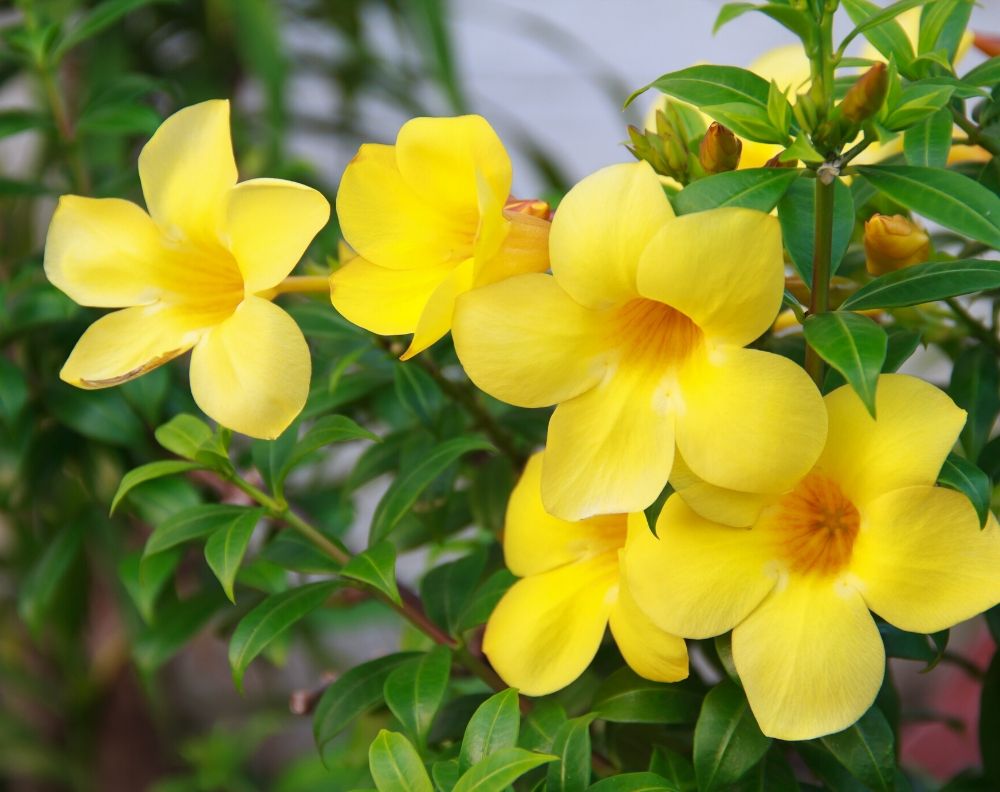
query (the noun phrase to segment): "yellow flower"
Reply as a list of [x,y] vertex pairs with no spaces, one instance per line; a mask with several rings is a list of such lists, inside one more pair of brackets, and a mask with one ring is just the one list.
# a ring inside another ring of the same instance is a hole
[[[934,486],[939,470],[965,422],[965,413],[935,387],[906,375],[883,375],[877,387],[877,420],[873,420],[856,394],[846,385],[826,396],[830,436],[816,467],[783,495],[757,499],[704,486],[692,494],[684,487],[668,500],[657,523],[657,535],[630,533],[624,556],[625,573],[636,602],[659,627],[685,637],[704,638],[732,631],[733,658],[754,713],[765,735],[788,740],[808,739],[845,729],[868,709],[881,686],[885,663],[884,647],[870,610],[899,629],[927,634],[950,627],[1000,602],[1000,527],[994,518],[983,531],[970,501],[959,492]],[[699,516],[691,507],[713,503],[718,516],[730,518],[728,525]]]
[[922,228],[902,215],[891,216],[876,214],[865,222],[864,243],[866,258],[866,267],[869,273],[876,276],[926,261],[930,250],[930,238]]
[[652,680],[668,682],[685,678],[689,672],[685,641],[656,628],[635,604],[620,578],[619,557],[629,531],[650,532],[643,513],[597,517],[573,524],[548,515],[540,500],[542,453],[532,456],[508,503],[503,544],[506,564],[521,579],[502,598],[488,621],[482,648],[503,680],[527,695],[545,695],[566,686],[584,671],[595,655],[608,625],[626,662],[640,675]]
[[550,422],[542,479],[542,497],[548,511],[566,520],[643,510],[660,494],[670,474],[676,445],[698,475],[717,484],[753,491],[782,491],[813,465],[825,438],[825,423],[821,397],[803,370],[782,356],[742,348],[766,331],[778,314],[784,282],[780,229],[776,218],[750,209],[728,208],[676,217],[650,165],[643,162],[610,166],[584,179],[566,195],[553,220],[550,242],[553,275],[527,274],[470,292],[458,301],[453,334],[458,355],[474,384],[495,397],[524,408],[558,405]]
[[375,333],[386,335],[413,333],[413,339],[402,359],[409,359],[441,338],[450,330],[455,299],[466,291],[519,273],[544,271],[548,267],[547,248],[548,222],[527,211],[504,211],[513,178],[510,160],[496,133],[481,116],[451,118],[416,118],[402,125],[395,146],[364,144],[344,173],[337,199],[337,211],[343,235],[358,256],[331,276],[331,302],[348,320]]
[[302,185],[277,179],[255,179],[239,183],[230,138],[228,101],[215,100],[182,109],[164,121],[139,156],[139,173],[149,214],[133,203],[115,198],[93,199],[70,195],[62,196],[48,231],[44,267],[50,281],[81,305],[122,309],[97,320],[80,339],[60,373],[62,380],[82,388],[103,388],[129,381],[192,349],[190,376],[192,393],[200,408],[219,423],[250,436],[275,438],[300,412],[308,394],[311,366],[308,347],[295,321],[266,298],[269,292],[287,276],[329,216],[330,206],[320,193]]

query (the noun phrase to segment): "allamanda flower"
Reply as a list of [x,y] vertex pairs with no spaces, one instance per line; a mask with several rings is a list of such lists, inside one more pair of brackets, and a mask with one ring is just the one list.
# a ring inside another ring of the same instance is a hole
[[899,629],[927,634],[950,627],[1000,602],[1000,527],[994,517],[983,531],[970,501],[959,492],[934,486],[936,478],[965,421],[965,413],[935,387],[906,375],[883,375],[877,389],[877,420],[872,419],[856,394],[847,385],[826,396],[830,435],[816,466],[784,494],[756,501],[718,489],[709,495],[716,503],[731,500],[731,512],[748,514],[750,529],[733,527],[702,518],[677,494],[668,499],[657,523],[657,534],[632,532],[624,556],[626,578],[637,603],[658,626],[689,638],[705,638],[732,630],[732,656],[753,711],[765,735],[799,741],[842,730],[858,719],[872,704],[884,678],[885,654],[879,631],[869,609]]
[[550,421],[541,484],[546,509],[565,520],[640,511],[657,497],[669,478],[677,446],[694,473],[715,484],[746,490],[776,492],[788,487],[813,465],[825,439],[825,416],[820,395],[802,369],[779,355],[742,348],[768,329],[778,312],[784,281],[780,232],[777,219],[757,211],[729,207],[676,218],[651,166],[643,162],[610,166],[586,178],[566,195],[556,214],[549,241],[553,275],[527,273],[471,292],[459,299],[453,330],[457,352],[469,376],[484,392],[524,408],[558,405]]
[[574,523],[559,520],[545,512],[540,497],[542,453],[532,456],[509,500],[503,542],[506,564],[514,574],[523,577],[502,598],[487,623],[483,644],[484,652],[504,681],[528,695],[545,695],[568,685],[584,671],[595,655],[608,625],[623,656],[635,672],[648,679],[667,682],[681,680],[689,674],[685,641],[659,629],[637,608],[620,575],[619,558],[628,531],[650,532],[643,513],[597,517]]
[[395,145],[364,144],[345,171],[337,196],[337,212],[344,238],[358,255],[331,276],[331,297],[334,307],[350,321],[379,335],[414,334],[403,359],[411,358],[449,332],[456,298],[466,291],[520,273],[545,271],[548,267],[547,242],[549,223],[516,202],[506,211],[512,180],[511,162],[497,135],[483,117],[471,115],[452,118],[415,118],[402,125]]
[[61,197],[47,234],[44,265],[49,281],[81,305],[121,309],[99,319],[81,337],[59,375],[68,383],[84,388],[103,388],[129,381],[192,349],[189,383],[198,406],[219,423],[250,436],[275,438],[299,413],[308,395],[311,366],[308,346],[296,323],[267,296],[290,273],[312,239],[329,219],[330,205],[318,191],[296,183],[274,179],[253,179],[238,184],[229,128],[229,102],[216,99],[182,109],[164,122],[139,154],[139,172],[148,213],[134,203],[114,198],[93,199],[71,195]]

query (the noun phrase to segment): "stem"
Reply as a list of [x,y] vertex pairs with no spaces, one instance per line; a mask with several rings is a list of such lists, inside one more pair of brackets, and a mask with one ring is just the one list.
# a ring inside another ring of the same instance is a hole
[[[809,314],[814,315],[826,312],[829,308],[829,289],[832,249],[834,194],[835,177],[828,178],[822,173],[815,181],[815,225],[813,267],[809,309]],[[807,346],[806,351],[805,368],[818,386],[822,387],[825,367],[823,361],[811,346]]]
[[990,153],[995,157],[1000,156],[1000,143],[989,137],[982,135],[978,126],[957,109],[952,107],[952,113],[955,123],[967,134],[969,142],[981,147]]
[[966,310],[964,306],[954,298],[946,298],[945,301],[952,311],[967,327],[971,334],[991,348],[995,354],[1000,355],[1000,339]]

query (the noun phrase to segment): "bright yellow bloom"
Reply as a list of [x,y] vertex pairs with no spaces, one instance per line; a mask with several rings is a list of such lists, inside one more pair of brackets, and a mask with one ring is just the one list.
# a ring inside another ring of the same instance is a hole
[[902,215],[884,215],[876,214],[866,221],[863,241],[866,259],[866,267],[869,273],[877,276],[926,261],[930,251],[930,239],[927,233],[918,225]]
[[61,198],[48,231],[44,267],[51,282],[81,305],[122,309],[99,319],[83,334],[60,373],[62,380],[82,388],[103,388],[129,381],[192,349],[191,392],[202,411],[223,425],[253,437],[275,438],[300,412],[308,394],[311,366],[308,347],[295,321],[266,297],[292,270],[315,235],[328,221],[330,206],[320,193],[302,185],[277,179],[253,179],[239,184],[229,132],[229,102],[217,99],[182,109],[165,121],[142,150],[138,169],[149,214],[133,203],[115,198],[94,199],[68,195]]
[[453,118],[416,118],[402,125],[395,146],[364,144],[344,173],[337,198],[337,211],[343,235],[358,256],[331,276],[331,302],[348,320],[375,333],[385,335],[413,333],[413,339],[402,359],[409,359],[441,338],[450,330],[455,300],[462,293],[516,274],[544,271],[548,267],[547,242],[549,223],[527,211],[505,211],[512,180],[511,162],[500,140],[484,118],[470,115]]
[[[883,375],[877,387],[877,420],[873,420],[856,394],[847,385],[826,396],[830,437],[816,467],[783,495],[760,499],[705,486],[692,493],[680,483],[685,499],[675,494],[668,500],[657,523],[658,539],[649,534],[630,534],[624,557],[626,577],[636,601],[659,627],[685,637],[704,638],[732,631],[733,658],[754,713],[764,733],[780,739],[808,739],[845,729],[868,709],[881,686],[885,663],[884,647],[869,609],[899,629],[927,634],[950,627],[1000,602],[1000,527],[994,518],[983,531],[970,501],[959,492],[934,486],[939,470],[965,422],[965,414],[945,394],[921,380],[902,375]],[[729,525],[703,518],[690,507],[708,503]]]
[[455,313],[454,338],[459,357],[471,379],[484,391],[511,404],[527,407],[558,406],[550,422],[542,478],[542,497],[548,511],[571,522],[595,515],[640,512],[660,494],[670,474],[676,445],[696,474],[716,484],[752,491],[781,491],[812,467],[825,439],[822,399],[801,367],[778,355],[742,348],[765,332],[777,316],[785,280],[778,220],[762,212],[729,207],[676,218],[653,170],[646,162],[610,166],[584,179],[565,196],[551,225],[550,248],[553,275],[529,273],[463,295]]
[[650,532],[643,513],[597,517],[573,524],[550,516],[542,506],[540,495],[542,453],[532,456],[508,503],[503,544],[506,564],[521,579],[502,598],[487,623],[483,650],[504,681],[528,695],[545,695],[568,685],[584,671],[595,655],[608,625],[625,660],[640,676],[667,683],[685,678],[689,672],[685,641],[658,629],[637,607],[620,577],[619,556],[629,531]]

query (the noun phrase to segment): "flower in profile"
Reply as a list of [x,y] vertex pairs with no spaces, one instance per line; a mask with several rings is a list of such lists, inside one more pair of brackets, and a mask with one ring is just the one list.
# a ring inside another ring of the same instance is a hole
[[483,117],[471,115],[451,118],[414,118],[400,128],[395,145],[364,144],[345,171],[337,196],[337,212],[343,236],[358,256],[331,275],[331,297],[334,307],[350,321],[379,335],[414,334],[404,358],[409,359],[449,332],[456,298],[468,290],[526,272],[541,272],[548,268],[547,240],[549,224],[535,202],[514,200],[506,210],[513,175],[510,160],[497,135]]
[[679,494],[668,499],[657,523],[657,534],[630,533],[624,556],[625,575],[636,602],[658,626],[689,638],[704,638],[732,631],[732,655],[752,709],[765,735],[797,741],[843,730],[869,709],[883,681],[885,651],[871,611],[899,629],[926,634],[945,629],[1000,602],[1000,527],[994,517],[982,531],[972,503],[959,492],[935,486],[938,473],[965,422],[965,414],[947,396],[929,384],[905,375],[882,375],[877,388],[877,421],[854,392],[847,385],[825,396],[830,421],[828,441],[815,467],[784,494],[757,499],[704,486],[698,496],[729,512],[729,525],[700,516]]
[[651,680],[667,682],[676,681],[688,676],[688,659],[684,640],[658,629],[637,607],[620,577],[619,556],[629,531],[650,532],[644,514],[601,516],[574,523],[560,520],[546,513],[540,500],[541,452],[530,459],[508,503],[503,542],[505,561],[512,572],[522,578],[500,599],[487,624],[483,646],[485,654],[504,681],[528,695],[544,695],[563,688],[577,678],[593,660],[608,626],[624,658],[636,673]]
[[542,498],[548,511],[566,520],[640,511],[653,502],[668,480],[677,447],[696,475],[721,486],[757,492],[782,492],[812,466],[822,447],[826,426],[821,397],[803,370],[785,357],[743,348],[766,331],[777,316],[784,284],[780,230],[776,218],[750,209],[726,208],[676,217],[651,166],[643,162],[610,166],[584,179],[566,195],[553,220],[549,244],[553,274],[524,274],[462,295],[456,310],[453,335],[460,360],[476,386],[499,399],[525,408],[558,405],[550,422],[542,475]]
[[82,336],[59,374],[64,381],[82,388],[103,388],[129,381],[192,349],[190,373],[191,391],[200,408],[219,423],[250,436],[275,438],[300,412],[308,395],[311,367],[308,345],[294,320],[267,298],[291,271],[317,232],[326,224],[331,208],[320,192],[294,182],[263,178],[238,183],[230,135],[228,101],[214,100],[181,109],[165,121],[141,151],[138,168],[148,212],[122,199],[62,196],[47,233],[44,266],[48,280],[82,306],[122,309],[98,319]]
[[902,215],[885,215],[875,214],[865,222],[864,243],[867,270],[871,274],[877,276],[926,261],[930,251],[930,239],[927,233],[918,225]]

